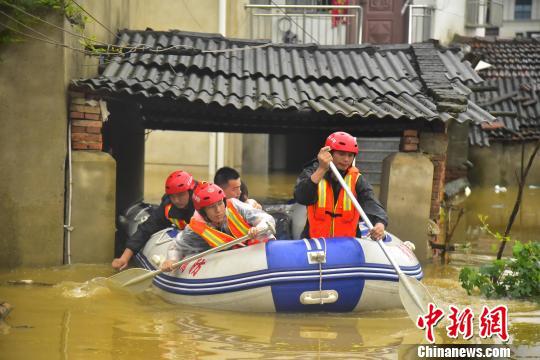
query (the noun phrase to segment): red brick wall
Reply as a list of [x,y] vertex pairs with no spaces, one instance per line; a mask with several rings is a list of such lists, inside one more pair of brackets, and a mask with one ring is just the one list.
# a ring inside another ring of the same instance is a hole
[[467,177],[468,173],[467,169],[455,168],[447,168],[446,170],[445,179],[446,183],[463,177]]
[[402,138],[401,137],[400,150],[403,152],[414,152],[418,151],[419,138],[418,137],[418,131],[416,130],[404,130]]
[[73,150],[102,150],[103,141],[102,140],[102,130],[103,120],[100,107],[99,98],[80,92],[70,92],[69,118],[71,127],[71,145]]
[[430,218],[437,222],[438,222],[439,218],[439,212],[441,204],[444,194],[445,176],[446,160],[446,154],[439,155],[429,154],[430,159],[434,165],[434,171],[432,193],[431,205],[430,214]]

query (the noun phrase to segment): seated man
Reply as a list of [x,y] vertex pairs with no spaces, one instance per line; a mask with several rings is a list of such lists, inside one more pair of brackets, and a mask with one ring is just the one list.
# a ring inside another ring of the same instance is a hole
[[306,205],[308,210],[307,223],[301,236],[311,237],[360,236],[359,223],[360,215],[331,171],[327,171],[332,161],[341,174],[374,226],[370,233],[372,239],[379,240],[384,237],[387,220],[386,212],[376,198],[370,184],[353,164],[355,157],[358,153],[357,139],[345,132],[335,132],[328,137],[324,147],[320,149],[316,160],[312,161],[303,171],[297,180],[294,193],[294,198],[299,204]]
[[[214,184],[215,184],[222,188],[224,192],[227,199],[235,198],[247,203],[253,207],[258,209],[262,209],[262,206],[258,202],[253,199],[241,199],[242,189],[242,182],[240,178],[240,174],[234,169],[229,167],[222,167],[216,171],[214,178]],[[244,183],[244,185],[247,190],[247,187]]]
[[235,198],[225,199],[225,193],[220,187],[212,183],[203,182],[196,188],[192,197],[194,206],[196,210],[188,225],[180,237],[175,239],[169,248],[167,260],[161,266],[162,271],[171,271],[174,264],[180,259],[218,246],[248,234],[254,236],[252,240],[247,241],[248,246],[274,237],[266,233],[258,234],[268,223],[275,227],[275,222],[272,216],[261,210],[252,207]]
[[194,212],[193,204],[191,199],[193,190],[196,186],[196,182],[190,174],[184,171],[179,170],[170,174],[166,180],[165,187],[165,193],[158,208],[153,211],[147,220],[138,227],[136,232],[127,240],[125,249],[122,255],[112,261],[112,267],[118,270],[123,270],[128,264],[133,255],[140,251],[153,234],[168,227],[174,226],[181,230],[185,228]]

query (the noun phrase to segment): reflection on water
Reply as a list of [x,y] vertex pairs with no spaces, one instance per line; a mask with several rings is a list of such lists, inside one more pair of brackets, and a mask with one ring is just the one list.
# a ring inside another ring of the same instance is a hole
[[[204,358],[209,359],[271,358],[287,359],[326,358],[395,359],[401,344],[425,343],[423,333],[416,329],[403,310],[382,311],[358,314],[254,314],[207,310],[184,306],[176,306],[166,303],[150,292],[137,296],[112,291],[102,286],[99,279],[87,281],[92,278],[109,276],[113,274],[107,266],[80,265],[76,266],[41,269],[24,269],[0,274],[0,297],[16,307],[0,328],[0,359],[56,358],[89,359],[141,359],[145,358],[178,359]],[[451,304],[459,306],[470,305],[477,314],[483,304],[494,306],[501,302],[467,296],[457,283],[458,268],[454,266],[430,266],[426,267],[426,284],[441,307]],[[536,303],[520,301],[505,301],[509,308],[511,324],[510,331],[513,343],[520,346],[519,352],[530,355],[540,351],[540,306]],[[12,285],[9,280],[31,279],[54,286]],[[444,332],[440,329],[436,336],[439,342],[452,342],[444,337]]]
[[[487,216],[486,222],[492,231],[504,234],[508,221],[516,200],[517,187],[509,187],[506,192],[497,192],[495,188],[473,188],[472,195],[464,202],[465,214],[455,232],[452,242],[459,244],[470,244],[470,248],[468,253],[457,254],[457,260],[473,265],[486,262],[495,255],[500,245],[500,241],[482,230],[482,225],[479,219],[479,215]],[[524,189],[521,205],[510,232],[510,239],[524,242],[533,241],[540,241],[540,188],[532,186]],[[512,241],[505,246],[504,256],[512,256]],[[476,255],[471,257],[470,254]]]

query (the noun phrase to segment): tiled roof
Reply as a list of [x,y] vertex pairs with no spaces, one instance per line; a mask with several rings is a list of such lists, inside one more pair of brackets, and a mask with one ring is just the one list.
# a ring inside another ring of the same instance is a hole
[[485,89],[494,88],[490,91],[474,92],[471,98],[476,103],[497,116],[502,121],[487,125],[487,124],[471,126],[469,136],[470,144],[489,147],[489,140],[500,140],[537,139],[540,135],[540,124],[539,120],[540,108],[538,101],[538,88],[540,81],[540,41],[535,39],[497,39],[458,37],[453,40],[469,52],[465,56],[475,63],[481,60],[491,65],[491,66],[478,72],[487,81],[479,85]]
[[[474,122],[495,121],[493,117],[467,100],[463,82],[479,83],[483,80],[473,71],[469,63],[461,60],[462,56],[458,50],[440,49],[431,43],[411,45],[364,45],[332,46],[271,44],[259,41],[228,39],[220,35],[174,31],[161,32],[124,30],[119,33],[119,45],[144,46],[154,49],[171,49],[160,54],[134,52],[112,60],[99,77],[72,81],[72,88],[88,90],[107,95],[124,95],[155,101],[180,101],[185,104],[203,104],[237,109],[242,111],[275,112],[290,110],[323,114],[327,116],[432,120],[437,119],[444,121],[454,118],[461,122],[469,120]],[[240,51],[227,51],[235,48],[245,48]]]
[[485,88],[494,88],[490,91],[475,92],[471,97],[476,103],[497,116],[502,121],[489,124],[484,124],[471,127],[470,136],[470,142],[474,144],[483,146],[489,144],[489,139],[496,140],[518,140],[522,138],[531,140],[540,138],[540,80],[536,81],[528,78],[502,78],[489,80],[482,84]]
[[490,67],[479,71],[480,76],[485,79],[515,77],[527,77],[540,79],[540,40],[527,38],[525,39],[496,39],[460,37],[454,38],[454,42],[468,45],[470,48],[471,60],[474,62],[481,60],[490,64]]

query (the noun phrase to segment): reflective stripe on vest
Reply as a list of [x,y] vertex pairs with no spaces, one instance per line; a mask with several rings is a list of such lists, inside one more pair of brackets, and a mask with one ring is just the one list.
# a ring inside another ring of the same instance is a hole
[[[204,222],[196,220],[192,217],[190,224],[191,229],[200,236],[212,247],[218,246],[248,234],[249,230],[252,226],[248,223],[238,211],[234,205],[233,201],[229,199],[227,202],[226,214],[227,220],[227,225],[229,230],[233,236],[220,231],[209,226]],[[247,240],[247,245],[252,245],[260,242],[259,240],[253,239]],[[241,245],[236,245],[232,248],[237,248]],[[261,242],[267,242],[267,238]]]
[[192,217],[189,224],[192,230],[200,236],[212,247],[216,247],[231,241],[236,238],[209,226],[204,222],[196,220]]
[[180,219],[174,218],[169,216],[169,213],[173,205],[172,203],[165,206],[165,217],[174,225],[179,229],[182,230],[186,227],[187,223],[182,219]]
[[[340,189],[337,201],[334,206],[334,194],[330,182],[323,178],[318,185],[318,201],[308,207],[309,235],[311,237],[346,236],[355,236],[359,218],[359,214],[353,206],[351,199],[347,196],[344,190]],[[357,168],[351,167],[347,172],[344,181],[352,191],[356,198],[356,183],[360,174]]]
[[227,202],[226,214],[228,222],[228,227],[231,232],[231,234],[237,238],[248,234],[248,232],[251,227],[247,221],[243,218],[235,207],[232,200],[228,199]]
[[243,218],[235,207],[233,202],[229,199],[227,202],[226,215],[228,228],[232,235],[227,234],[211,227],[205,223],[192,218],[190,222],[190,226],[194,232],[201,236],[211,247],[216,247],[240,237],[248,234],[248,232],[251,227],[247,221]]

